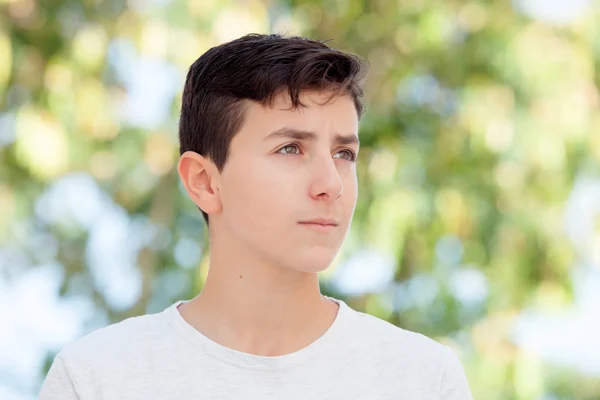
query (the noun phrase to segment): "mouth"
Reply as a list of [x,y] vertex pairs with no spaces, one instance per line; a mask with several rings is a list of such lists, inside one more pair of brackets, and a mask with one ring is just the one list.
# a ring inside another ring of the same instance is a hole
[[298,224],[314,230],[321,231],[328,231],[336,228],[339,224],[338,222],[332,219],[324,218],[311,219],[313,220],[302,221],[298,222]]

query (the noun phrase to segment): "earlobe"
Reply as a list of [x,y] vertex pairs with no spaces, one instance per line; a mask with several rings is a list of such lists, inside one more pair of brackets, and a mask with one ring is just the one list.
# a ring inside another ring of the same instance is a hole
[[210,215],[220,211],[221,205],[218,187],[218,175],[217,170],[211,160],[201,155],[191,151],[186,151],[179,159],[177,170],[181,180],[188,194],[194,203],[206,213]]

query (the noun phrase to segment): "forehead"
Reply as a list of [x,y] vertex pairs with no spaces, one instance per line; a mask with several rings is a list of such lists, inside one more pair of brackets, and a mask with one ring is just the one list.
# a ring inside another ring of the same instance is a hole
[[333,97],[331,92],[324,92],[309,91],[300,93],[300,102],[304,105],[294,109],[290,96],[287,92],[280,93],[275,97],[272,105],[262,105],[258,103],[249,101],[245,110],[245,116],[242,130],[254,127],[267,132],[287,126],[294,128],[318,131],[324,129],[329,128],[349,133],[357,133],[358,123],[358,116],[354,102],[350,95],[340,95]]

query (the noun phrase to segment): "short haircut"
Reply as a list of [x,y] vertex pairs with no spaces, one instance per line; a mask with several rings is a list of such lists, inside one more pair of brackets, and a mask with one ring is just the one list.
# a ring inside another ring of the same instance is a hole
[[[288,37],[278,34],[250,34],[209,49],[192,64],[187,75],[183,93],[179,127],[180,154],[190,150],[212,160],[220,172],[226,164],[230,144],[234,136],[241,128],[244,118],[244,100],[250,100],[265,106],[272,106],[276,96],[285,91],[289,94],[293,108],[304,107],[299,98],[302,91],[329,91],[333,94],[329,100],[338,95],[352,96],[359,119],[363,113],[362,97],[364,79],[366,75],[366,62],[358,56],[331,48],[323,42],[296,36]],[[208,216],[203,212],[204,218],[208,225]]]

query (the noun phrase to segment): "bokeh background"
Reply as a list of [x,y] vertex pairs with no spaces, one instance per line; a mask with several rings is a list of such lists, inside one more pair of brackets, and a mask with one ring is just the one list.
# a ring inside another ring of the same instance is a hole
[[323,292],[346,300],[351,306],[450,345],[462,361],[476,399],[600,399],[600,2],[592,0],[398,0],[247,1],[219,0],[0,0],[0,399],[34,399],[53,357],[66,343],[91,331],[131,316],[160,311],[177,300],[191,298],[201,289],[206,275],[206,232],[201,215],[184,193],[174,170],[178,157],[177,120],[184,77],[190,64],[209,47],[254,31],[307,35],[366,58],[371,65],[366,94],[367,112],[361,124],[361,153],[358,164],[360,193],[353,226],[342,252],[322,278]]

